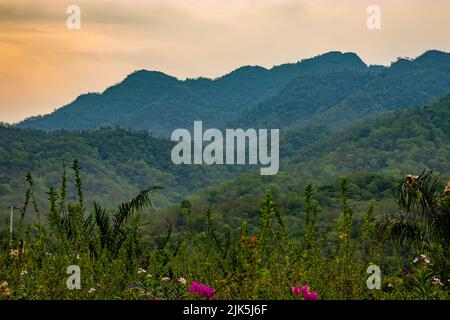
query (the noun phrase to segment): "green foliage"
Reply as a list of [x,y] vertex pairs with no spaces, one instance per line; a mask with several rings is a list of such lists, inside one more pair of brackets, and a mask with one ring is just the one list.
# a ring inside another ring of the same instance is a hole
[[[199,298],[186,290],[193,281],[209,285],[215,289],[214,299],[299,299],[290,291],[292,286],[307,284],[318,293],[320,299],[449,299],[449,285],[443,282],[450,269],[444,246],[445,239],[432,237],[426,251],[415,251],[430,253],[430,258],[422,254],[410,264],[411,254],[397,256],[408,269],[383,272],[381,290],[369,290],[365,285],[367,275],[364,270],[383,255],[383,270],[390,270],[389,265],[396,263],[389,254],[392,247],[386,243],[376,241],[375,222],[372,218],[373,206],[368,209],[361,227],[356,226],[348,196],[350,183],[347,179],[342,179],[340,197],[342,213],[334,227],[337,242],[327,243],[321,240],[322,235],[317,229],[316,219],[320,209],[313,186],[307,184],[304,194],[304,238],[294,239],[286,229],[286,219],[271,192],[266,192],[260,203],[258,223],[252,227],[244,220],[238,229],[221,223],[211,209],[205,210],[205,224],[199,231],[189,227],[178,231],[169,226],[166,234],[153,234],[139,223],[139,215],[145,207],[150,206],[153,193],[161,189],[159,186],[148,188],[110,212],[96,203],[88,215],[78,199],[61,207],[60,198],[64,197],[65,187],[61,186],[59,194],[54,187],[48,190],[47,225],[28,224],[23,232],[16,233],[13,242],[0,236],[0,299],[188,299]],[[82,290],[69,290],[66,286],[66,267],[78,264],[82,273]],[[423,174],[407,192],[415,191],[417,186],[431,187],[434,176]],[[185,199],[180,208],[188,218],[196,208]],[[72,168],[81,178],[76,184],[82,187],[82,173],[76,159]],[[398,195],[399,205],[405,205],[405,195]],[[406,202],[411,209],[424,203],[414,204]],[[365,244],[370,244],[372,250],[366,250]],[[25,198],[34,196],[31,190]],[[63,170],[61,182],[65,183]],[[423,249],[418,242],[417,250]],[[429,180],[420,184],[420,179]]]

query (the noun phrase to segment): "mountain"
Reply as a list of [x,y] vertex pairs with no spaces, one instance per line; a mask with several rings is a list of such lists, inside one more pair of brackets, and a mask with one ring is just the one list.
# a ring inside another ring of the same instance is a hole
[[437,51],[429,51],[414,60],[400,59],[387,68],[369,68],[365,71],[351,71],[347,70],[338,72],[331,71],[325,74],[312,74],[302,75],[293,80],[277,94],[247,111],[237,120],[235,125],[245,127],[250,126],[278,128],[286,129],[313,124],[322,124],[337,127],[342,127],[355,121],[391,110],[430,103],[450,92],[450,54]]
[[231,120],[237,118],[242,112],[277,93],[293,79],[298,76],[304,74],[346,70],[367,70],[367,66],[353,53],[332,52],[314,58],[303,60],[297,63],[280,65],[269,70],[258,66],[248,66],[240,68],[218,79],[209,79],[203,78],[181,81],[160,72],[140,70],[129,75],[122,82],[107,89],[102,93],[93,93],[82,95],[69,104],[48,115],[33,117],[19,123],[19,127],[35,128],[50,131],[62,129],[71,130],[85,129],[116,125],[126,128],[149,130],[159,136],[169,136],[173,129],[191,127],[194,120],[202,120],[207,127],[223,127]]
[[284,130],[311,124],[321,124],[342,127],[356,120],[391,110],[429,103],[450,91],[450,54],[434,50],[427,52],[415,59],[400,59],[388,67],[368,66],[354,53],[332,52],[291,64],[286,64],[267,69],[256,66],[245,66],[217,79],[198,78],[182,81],[160,72],[141,70],[131,74],[118,84],[107,89],[102,93],[92,93],[79,96],[76,100],[50,114],[29,118],[18,124],[19,127],[37,128],[49,131],[64,129],[73,130],[96,128],[107,126],[119,126],[125,128],[150,130],[154,135],[168,137],[175,128],[190,128],[194,120],[202,120],[207,127],[276,127]]

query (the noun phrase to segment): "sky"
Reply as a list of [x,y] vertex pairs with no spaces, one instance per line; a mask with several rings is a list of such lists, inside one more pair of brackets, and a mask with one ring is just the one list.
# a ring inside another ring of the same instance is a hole
[[[217,78],[243,65],[258,65],[268,67],[307,58],[330,51],[356,52],[367,64],[381,64],[388,65],[399,57],[416,57],[429,49],[435,49],[450,52],[450,0],[210,0],[0,0],[0,121],[13,123],[30,116],[48,113],[71,102],[81,93],[100,92],[122,80],[128,74],[139,69],[158,70],[182,79],[202,76]],[[80,6],[81,30],[67,29],[67,7],[74,4]],[[367,7],[377,5],[381,10],[381,27],[378,31],[367,28]]]

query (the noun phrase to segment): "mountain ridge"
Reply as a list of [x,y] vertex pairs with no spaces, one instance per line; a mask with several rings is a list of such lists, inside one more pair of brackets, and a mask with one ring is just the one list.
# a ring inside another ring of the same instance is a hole
[[[166,137],[176,128],[190,128],[194,120],[202,120],[205,126],[222,128],[232,125],[251,127],[258,125],[266,127],[277,125],[283,129],[305,125],[312,121],[325,122],[329,120],[340,127],[358,118],[372,115],[392,109],[427,103],[444,94],[450,87],[450,54],[432,49],[413,60],[399,59],[389,67],[367,66],[355,53],[334,51],[294,63],[283,64],[269,69],[257,66],[243,66],[223,76],[214,79],[202,78],[181,80],[158,71],[138,70],[130,74],[123,80],[99,93],[81,95],[72,102],[47,115],[32,117],[18,123],[17,127],[28,127],[51,131],[63,129],[70,130],[79,130],[97,128],[104,126],[118,126],[139,130],[148,130],[157,136]],[[329,93],[334,91],[337,95],[347,91],[347,97],[338,104]],[[285,119],[278,119],[277,111]],[[329,102],[322,98],[329,95]],[[312,110],[314,114],[309,114],[307,110]],[[353,76],[359,73],[365,76]]]

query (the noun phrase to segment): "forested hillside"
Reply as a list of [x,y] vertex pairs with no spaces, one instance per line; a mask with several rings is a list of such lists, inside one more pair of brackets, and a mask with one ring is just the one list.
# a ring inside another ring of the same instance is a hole
[[198,78],[181,81],[160,72],[142,70],[134,72],[121,82],[107,89],[102,93],[91,93],[80,96],[71,103],[48,115],[33,117],[20,123],[19,127],[30,127],[50,131],[62,129],[71,130],[98,128],[104,126],[118,126],[125,128],[148,130],[157,136],[167,137],[175,128],[190,128],[194,120],[202,120],[207,127],[277,127],[285,130],[294,127],[322,124],[341,127],[354,121],[389,110],[398,109],[432,102],[450,91],[450,54],[437,51],[429,51],[414,60],[400,59],[387,68],[367,67],[355,53],[332,52],[293,64],[285,64],[270,69],[254,66],[243,67],[217,79]]
[[246,170],[242,167],[218,166],[177,166],[172,163],[170,155],[174,143],[169,141],[152,137],[145,131],[138,132],[115,128],[106,128],[77,132],[61,131],[49,133],[34,129],[24,129],[5,126],[0,126],[0,201],[5,204],[1,211],[6,211],[6,206],[17,205],[22,202],[26,186],[25,176],[29,171],[35,177],[37,194],[44,199],[48,187],[60,183],[63,161],[69,169],[73,159],[78,158],[82,165],[85,188],[89,200],[101,200],[109,203],[113,206],[151,184],[163,184],[166,188],[159,193],[155,202],[156,207],[166,206],[174,201],[179,201],[192,192],[231,177],[241,170]]
[[246,112],[242,116],[237,122],[241,126],[250,126],[255,123],[260,127],[279,127],[285,129],[319,124],[335,127],[343,127],[361,119],[391,110],[401,109],[416,105],[431,103],[450,91],[450,54],[437,51],[429,51],[414,60],[400,59],[392,64],[389,68],[373,71],[371,69],[355,71],[330,72],[326,74],[315,74],[301,75],[292,81],[276,95]]
[[[398,184],[408,175],[418,175],[424,170],[434,170],[444,184],[450,177],[450,94],[435,104],[396,111],[365,120],[344,130],[332,130],[321,127],[291,130],[285,133],[280,141],[283,161],[280,173],[273,177],[263,177],[256,173],[247,173],[201,192],[190,198],[194,212],[201,214],[209,207],[221,214],[221,221],[227,224],[238,225],[245,219],[258,218],[258,203],[268,189],[277,199],[284,214],[290,217],[290,231],[301,230],[303,217],[296,218],[303,207],[302,191],[310,182],[316,187],[320,205],[329,213],[321,221],[329,225],[339,212],[337,199],[340,177],[349,177],[349,197],[355,206],[362,209],[371,203],[376,205],[379,214],[393,207],[393,197],[396,193]],[[162,211],[159,218],[162,222],[168,217],[174,222],[182,211],[179,206],[175,206]]]

